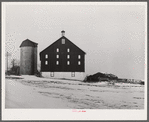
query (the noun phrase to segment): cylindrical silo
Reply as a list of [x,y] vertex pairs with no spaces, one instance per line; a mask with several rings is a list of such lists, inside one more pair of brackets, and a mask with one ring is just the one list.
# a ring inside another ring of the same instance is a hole
[[34,47],[34,55],[33,53],[34,57],[34,74],[38,73],[37,72],[37,47]]
[[20,46],[21,49],[20,54],[21,52],[20,59],[20,74],[25,75],[34,75],[36,73],[37,69],[37,46],[38,44],[29,40],[30,39],[26,39],[25,42],[24,40]]

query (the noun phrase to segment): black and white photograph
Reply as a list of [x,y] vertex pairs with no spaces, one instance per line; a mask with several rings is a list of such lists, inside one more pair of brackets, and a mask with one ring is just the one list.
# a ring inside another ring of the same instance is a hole
[[2,2],[2,66],[3,70],[2,91],[2,118],[5,120],[147,120],[147,2]]

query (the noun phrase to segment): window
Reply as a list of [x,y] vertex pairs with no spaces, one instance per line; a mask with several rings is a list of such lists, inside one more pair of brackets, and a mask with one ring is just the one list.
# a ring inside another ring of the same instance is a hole
[[56,55],[56,58],[59,58],[59,55]]
[[68,47],[67,52],[70,52],[70,49]]
[[45,56],[46,60],[48,57],[47,53]]
[[72,72],[71,75],[73,77],[75,77],[75,72]]
[[48,61],[45,61],[45,65],[48,65]]
[[65,44],[65,39],[62,39],[62,44]]
[[59,52],[59,48],[58,49],[57,47],[56,52]]
[[78,59],[81,59],[81,55],[78,55]]
[[67,55],[67,59],[70,59],[70,55]]
[[78,61],[78,65],[81,65],[81,63],[82,62]]
[[51,72],[50,75],[52,77],[54,77],[54,72]]
[[59,65],[59,61],[56,61],[56,65]]
[[67,65],[70,65],[70,61],[67,61]]

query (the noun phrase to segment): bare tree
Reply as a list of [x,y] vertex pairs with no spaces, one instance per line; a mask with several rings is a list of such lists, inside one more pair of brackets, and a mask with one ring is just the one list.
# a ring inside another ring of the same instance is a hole
[[20,73],[20,68],[18,64],[19,64],[19,61],[16,59],[12,59],[11,64],[12,64],[11,73],[11,74],[15,75],[19,75]]

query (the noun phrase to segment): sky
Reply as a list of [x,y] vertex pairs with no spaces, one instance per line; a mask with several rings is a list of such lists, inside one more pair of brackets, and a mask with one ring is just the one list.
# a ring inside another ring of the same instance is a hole
[[61,3],[53,3],[55,4],[48,3],[42,4],[38,3],[30,4],[32,3],[26,4],[22,3],[18,4],[13,2],[13,4],[10,3],[5,5],[4,12],[4,23],[3,25],[5,29],[4,38],[5,36],[5,51],[11,53],[10,59],[15,58],[20,60],[20,50],[19,46],[25,39],[29,39],[34,42],[38,43],[38,63],[40,63],[39,57],[39,53],[44,49],[61,37],[61,31],[65,29],[65,36],[84,51],[86,52],[85,59],[85,72],[88,76],[98,72],[109,73],[115,74],[120,78],[125,78],[144,79],[146,65],[145,60],[146,28],[145,24],[146,22],[146,9],[144,4],[130,5],[116,4],[112,3],[107,5],[94,2],[95,3],[87,4],[83,3],[79,4],[73,3],[69,4]]

